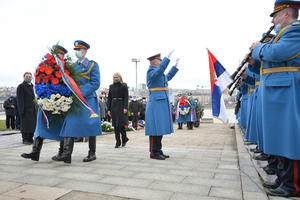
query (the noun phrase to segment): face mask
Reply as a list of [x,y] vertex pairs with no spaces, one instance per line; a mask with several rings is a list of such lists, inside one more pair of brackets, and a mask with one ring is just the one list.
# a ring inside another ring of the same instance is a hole
[[25,82],[30,83],[32,79],[30,78],[25,78]]
[[82,52],[79,50],[80,51],[76,51],[75,54],[78,59],[81,59],[83,56]]
[[281,29],[281,24],[278,24],[276,25],[274,30],[277,35],[280,31]]
[[113,82],[115,83],[119,83],[120,81],[120,79],[118,78],[113,78]]

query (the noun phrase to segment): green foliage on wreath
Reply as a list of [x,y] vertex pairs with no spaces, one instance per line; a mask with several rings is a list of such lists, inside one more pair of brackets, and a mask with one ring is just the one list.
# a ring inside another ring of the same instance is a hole
[[200,118],[201,120],[204,114],[204,107],[200,102],[198,98],[194,99],[197,101],[196,107],[195,111],[196,109],[196,115],[197,121],[200,121]]

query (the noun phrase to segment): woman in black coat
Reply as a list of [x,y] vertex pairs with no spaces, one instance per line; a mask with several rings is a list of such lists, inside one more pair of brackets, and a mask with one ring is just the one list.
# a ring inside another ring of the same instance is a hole
[[128,88],[126,83],[123,83],[122,77],[119,73],[115,73],[113,76],[113,84],[109,86],[108,103],[108,115],[111,116],[112,120],[112,124],[114,127],[116,143],[115,148],[119,148],[121,144],[120,136],[120,132],[122,136],[122,146],[124,147],[128,141],[129,140],[126,135],[125,126],[126,124],[127,126],[127,119],[128,97]]

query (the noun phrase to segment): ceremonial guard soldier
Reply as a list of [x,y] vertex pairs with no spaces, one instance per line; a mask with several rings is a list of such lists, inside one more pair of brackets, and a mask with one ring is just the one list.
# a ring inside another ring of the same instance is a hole
[[268,43],[261,44],[260,42],[255,42],[252,46],[252,58],[261,62],[261,76],[260,83],[262,107],[263,141],[263,149],[265,153],[278,156],[280,163],[277,169],[279,171],[278,178],[273,184],[264,185],[274,189],[269,190],[268,194],[278,196],[288,197],[291,196],[299,196],[300,181],[299,177],[300,167],[300,133],[300,88],[299,79],[300,57],[300,21],[297,20],[299,12],[300,4],[299,0],[288,1],[284,0],[276,0],[274,12],[271,15],[273,18],[272,22],[275,26],[275,31],[277,35]]
[[[46,122],[41,110],[39,108],[37,116],[36,126],[34,134],[34,140],[31,153],[24,153],[20,155],[24,158],[29,159],[36,161],[39,161],[40,153],[41,150],[43,145],[43,140],[46,139],[54,140],[58,140],[60,141],[60,145],[59,150],[57,155],[52,157],[52,159],[56,159],[56,157],[60,157],[62,155],[63,149],[63,137],[59,136],[61,129],[62,125],[60,122],[56,121],[53,120],[53,115],[50,114],[47,116],[49,120],[49,127],[47,127],[47,122]],[[54,52],[56,52],[56,55],[63,59],[65,55],[68,51],[63,47],[59,45],[54,45],[53,48]]]
[[89,149],[88,156],[82,160],[84,162],[88,162],[96,159],[96,136],[102,134],[99,105],[96,92],[100,85],[100,77],[99,66],[95,61],[89,60],[86,57],[87,50],[90,48],[90,45],[83,41],[79,40],[74,42],[74,46],[75,54],[78,60],[75,64],[75,70],[80,73],[81,77],[79,81],[79,87],[82,95],[88,104],[96,114],[100,116],[91,118],[90,115],[90,111],[84,107],[78,107],[79,113],[76,112],[72,113],[68,113],[62,127],[60,134],[61,137],[64,137],[64,144],[63,153],[61,157],[56,160],[60,161],[64,161],[66,163],[71,163],[71,155],[73,151],[74,139],[73,137],[85,137],[89,136]]
[[150,95],[146,107],[146,117],[145,135],[149,136],[150,150],[150,158],[154,159],[163,160],[170,157],[164,154],[162,150],[162,143],[161,143],[163,135],[165,135],[173,133],[173,128],[172,115],[170,105],[168,87],[168,82],[174,77],[178,70],[177,67],[179,59],[177,59],[175,66],[172,67],[168,74],[165,75],[164,72],[170,62],[170,57],[173,52],[173,50],[169,55],[162,60],[160,54],[155,55],[148,58],[150,62],[150,66],[147,72],[147,86],[149,89]]

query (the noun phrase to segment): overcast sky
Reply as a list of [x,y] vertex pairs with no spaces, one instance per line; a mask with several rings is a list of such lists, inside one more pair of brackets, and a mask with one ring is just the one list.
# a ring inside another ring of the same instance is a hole
[[99,65],[101,77],[101,87],[108,87],[112,82],[112,76],[114,72],[120,72],[124,80],[131,87],[135,87],[135,64],[131,62],[131,58],[139,58],[138,69],[138,83],[146,83],[146,74],[149,64],[146,58],[160,52],[163,56],[173,49],[176,49],[171,59],[173,64],[178,56],[180,60],[179,71],[169,85],[174,88],[181,88],[196,89],[197,85],[209,87],[209,75],[208,58],[206,48],[208,48],[230,73],[234,72],[245,54],[249,52],[249,48],[252,43],[261,39],[263,33],[267,31],[272,24],[269,15],[273,9],[274,0],[215,0],[211,1],[195,0],[0,0],[0,26],[1,46],[0,51],[1,63],[0,86],[16,86],[24,80],[22,76],[25,71],[34,71],[44,54],[48,53],[48,48],[58,42],[68,50],[71,57],[75,59],[73,45],[74,40],[83,40],[91,45],[87,55],[88,59],[96,61]]

